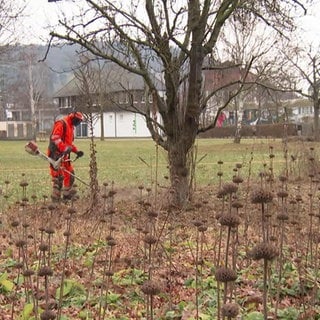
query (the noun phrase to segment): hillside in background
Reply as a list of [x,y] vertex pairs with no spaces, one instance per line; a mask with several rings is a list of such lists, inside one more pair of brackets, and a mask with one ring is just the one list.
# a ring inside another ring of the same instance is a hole
[[25,69],[27,69],[27,62],[26,56],[31,57],[33,69],[37,69],[41,64],[46,70],[46,75],[48,79],[46,82],[48,96],[53,96],[56,91],[58,90],[69,81],[73,74],[72,68],[77,64],[77,58],[76,58],[78,47],[74,45],[67,45],[60,47],[51,47],[49,52],[47,46],[39,45],[26,46],[22,45],[17,45],[19,46],[10,47],[3,50],[0,56],[0,67],[1,91],[5,90],[5,88],[21,80]]

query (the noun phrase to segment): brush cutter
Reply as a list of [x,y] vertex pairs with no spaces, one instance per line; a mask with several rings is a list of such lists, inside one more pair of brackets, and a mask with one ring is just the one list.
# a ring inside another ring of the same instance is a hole
[[29,141],[25,146],[25,151],[32,155],[41,157],[43,159],[48,161],[52,166],[55,170],[61,169],[62,170],[69,174],[79,181],[87,186],[89,186],[89,184],[88,183],[84,181],[73,173],[61,166],[61,162],[64,161],[68,161],[72,162],[76,161],[79,157],[78,156],[73,160],[69,159],[67,160],[63,160],[64,155],[55,161],[51,158],[42,152],[40,150],[37,145],[34,141]]
[[47,160],[52,166],[55,170],[59,169],[60,165],[61,165],[62,157],[61,157],[55,161],[51,158],[39,150],[38,146],[37,145],[34,141],[29,141],[25,146],[25,151],[34,156],[38,156],[45,160]]

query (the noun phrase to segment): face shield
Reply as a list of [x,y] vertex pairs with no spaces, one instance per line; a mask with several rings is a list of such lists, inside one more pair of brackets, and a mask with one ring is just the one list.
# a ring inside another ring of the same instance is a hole
[[72,114],[72,118],[71,121],[73,126],[77,126],[82,122],[84,118],[82,113],[80,112],[75,112]]

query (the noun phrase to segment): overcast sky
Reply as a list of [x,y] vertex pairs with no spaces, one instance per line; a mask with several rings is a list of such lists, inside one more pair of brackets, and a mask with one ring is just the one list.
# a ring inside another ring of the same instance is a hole
[[23,35],[21,41],[23,43],[42,43],[49,39],[49,31],[48,26],[57,24],[58,18],[62,13],[67,16],[71,16],[77,12],[78,6],[86,2],[83,0],[64,0],[50,3],[46,0],[17,0],[25,3],[26,7],[24,13],[24,17],[22,18],[21,29]]
[[[56,3],[45,0],[13,0],[16,1],[20,1],[26,3],[25,17],[21,26],[21,31],[23,35],[21,39],[21,43],[31,43],[29,42],[38,43],[48,40],[48,31],[47,27],[56,23],[58,15],[62,12],[67,15],[71,15],[77,11],[78,6],[85,3],[85,0],[64,0],[56,2]],[[313,6],[313,7],[306,16],[299,20],[305,30],[305,34],[303,37],[308,39],[313,42],[320,43],[320,0],[316,0],[317,4]]]

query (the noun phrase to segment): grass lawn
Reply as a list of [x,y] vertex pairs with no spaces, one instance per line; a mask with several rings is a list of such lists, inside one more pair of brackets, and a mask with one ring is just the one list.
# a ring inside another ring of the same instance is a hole
[[[168,181],[164,177],[168,174],[166,154],[162,147],[157,149],[154,142],[150,139],[141,139],[137,140],[129,139],[109,139],[104,141],[96,140],[98,171],[98,178],[100,183],[114,181],[115,185],[121,187],[142,185],[149,186],[156,180],[161,185],[167,185]],[[223,179],[228,180],[234,174],[232,170],[237,162],[243,165],[243,173],[245,176],[250,166],[253,176],[263,169],[263,164],[270,165],[270,146],[272,145],[275,156],[273,161],[276,173],[282,172],[285,161],[284,156],[284,147],[281,140],[255,139],[243,139],[241,144],[234,144],[231,139],[201,139],[196,142],[196,179],[197,185],[207,185],[217,182],[218,160],[225,162],[222,167],[224,174]],[[28,154],[24,149],[26,141],[0,141],[0,187],[4,190],[6,180],[11,183],[7,186],[12,200],[16,200],[19,195],[19,183],[24,175],[30,186],[27,192],[41,196],[50,192],[51,182],[47,162],[39,157]],[[75,144],[85,153],[84,157],[78,160],[74,164],[76,174],[84,180],[89,182],[90,140],[76,140]],[[297,153],[301,147],[301,143],[291,143],[289,153]],[[37,142],[41,152],[46,152],[48,142]],[[79,183],[80,190],[87,188]],[[252,166],[248,165],[252,157]]]

